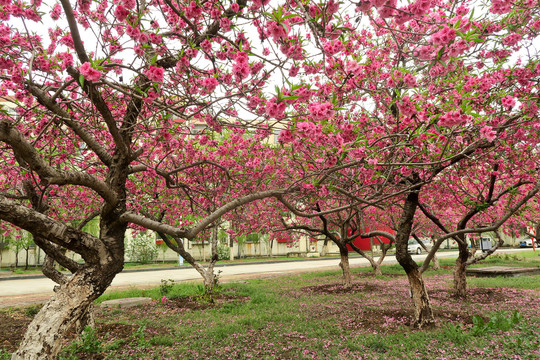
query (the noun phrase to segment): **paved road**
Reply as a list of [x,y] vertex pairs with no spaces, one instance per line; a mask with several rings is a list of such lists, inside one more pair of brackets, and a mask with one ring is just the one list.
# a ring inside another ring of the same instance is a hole
[[[338,269],[339,258],[321,259],[268,263],[262,263],[218,266],[217,269],[222,271],[220,279],[229,280],[256,277],[276,276],[288,273]],[[0,284],[0,307],[11,306],[16,304],[33,303],[37,297],[41,302],[51,295],[54,283],[46,277],[34,278],[15,277],[17,278],[1,279]],[[123,272],[117,275],[110,288],[147,287],[159,285],[162,279],[170,279],[178,281],[201,280],[200,276],[191,266],[174,269],[154,270],[130,272]],[[351,257],[350,261],[351,267],[369,266],[368,260],[360,257]],[[457,251],[439,253],[438,258],[453,258],[457,257]],[[383,263],[387,264],[396,262],[395,256],[387,256]],[[424,259],[426,255],[412,255],[415,260],[420,261]],[[522,249],[506,249],[502,252],[522,251]]]

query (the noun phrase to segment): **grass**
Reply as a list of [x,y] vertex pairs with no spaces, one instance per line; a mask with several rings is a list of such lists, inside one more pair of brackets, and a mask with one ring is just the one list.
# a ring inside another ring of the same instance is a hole
[[[97,304],[109,299],[144,296],[156,299],[151,305],[129,309],[98,310],[96,331],[88,330],[80,339],[66,343],[61,359],[89,358],[96,353],[106,359],[342,359],[534,359],[540,358],[540,317],[540,275],[505,278],[468,278],[470,297],[465,301],[452,298],[450,291],[452,282],[451,269],[428,270],[424,276],[438,324],[436,328],[427,330],[413,330],[409,326],[413,310],[408,294],[408,283],[400,265],[383,265],[383,276],[372,276],[370,268],[353,268],[354,286],[351,291],[342,291],[339,271],[312,272],[269,279],[262,279],[222,284],[215,305],[197,303],[202,287],[195,283],[174,283],[164,280],[162,286],[147,290],[131,289],[106,293],[97,300]],[[535,252],[522,252],[509,255],[494,256],[489,265],[537,266],[540,259]],[[36,308],[12,310],[14,316],[34,316]],[[10,358],[9,353],[0,344],[0,360]],[[456,260],[440,259],[442,266],[453,266]],[[164,294],[169,300],[160,302]]]
[[[221,285],[215,305],[201,304],[194,306],[201,289],[198,284],[164,282],[161,287],[147,290],[133,289],[105,294],[96,303],[108,299],[133,296],[148,296],[157,300],[150,305],[129,309],[99,310],[96,317],[97,324],[96,331],[87,330],[81,338],[65,345],[61,359],[89,358],[96,353],[107,359],[377,359],[534,359],[540,357],[539,316],[540,305],[537,301],[540,292],[527,287],[527,283],[539,282],[540,276],[523,276],[524,281],[503,283],[505,287],[480,288],[472,285],[469,299],[465,301],[453,299],[450,295],[451,275],[448,270],[428,271],[425,278],[438,324],[437,328],[426,330],[415,330],[408,327],[413,311],[408,295],[408,284],[402,269],[395,265],[382,266],[384,276],[373,276],[367,268],[353,268],[354,286],[351,291],[343,291],[338,271],[306,273],[269,279],[258,279]],[[6,351],[0,351],[0,359],[10,357]],[[165,290],[168,300],[164,303],[159,302]]]
[[[435,312],[454,314],[450,317],[439,318],[439,326],[431,330],[411,330],[407,324],[412,312],[411,303],[401,294],[406,291],[407,283],[402,271],[396,264],[382,267],[384,275],[377,277],[370,275],[367,268],[353,268],[358,287],[349,293],[340,291],[339,271],[307,273],[279,278],[224,284],[221,291],[243,300],[231,301],[204,310],[186,311],[157,303],[142,312],[116,311],[115,316],[123,321],[139,324],[160,324],[167,329],[167,334],[145,335],[146,341],[126,343],[117,350],[108,350],[107,359],[201,358],[226,359],[415,359],[478,359],[495,358],[535,359],[539,357],[540,340],[537,333],[540,322],[538,315],[539,305],[535,301],[539,292],[530,292],[528,284],[540,281],[540,276],[523,276],[523,281],[503,283],[509,289],[472,289],[472,297],[465,302],[452,299],[448,294],[451,278],[447,270],[427,272],[425,276],[429,288],[435,292],[432,301]],[[176,293],[185,296],[196,296],[198,289],[196,285],[183,283],[173,285],[168,297],[173,299]],[[153,289],[145,295],[158,299],[159,289]],[[485,278],[470,281],[493,281]],[[478,324],[472,321],[475,314]]]

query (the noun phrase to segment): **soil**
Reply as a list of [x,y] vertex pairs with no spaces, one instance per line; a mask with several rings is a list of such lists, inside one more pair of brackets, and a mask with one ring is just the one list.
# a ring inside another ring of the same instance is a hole
[[[141,329],[135,324],[100,322],[116,315],[118,310],[95,308],[95,314],[96,320],[95,333],[98,338],[104,338],[117,343],[119,348],[137,340],[137,332],[142,331],[144,338],[148,339],[154,336],[167,335],[167,330],[162,327],[145,326]],[[0,348],[8,352],[14,352],[23,338],[25,332],[34,315],[38,312],[41,305],[33,305],[28,307],[12,308],[0,311]],[[193,296],[168,299],[163,303],[154,302],[151,306],[160,306],[181,313],[196,310],[203,310],[214,307],[221,306],[226,303],[247,301],[249,298],[225,294],[217,294],[212,300]],[[123,318],[135,318],[140,317],[141,307],[121,309]],[[79,352],[80,359],[99,360],[103,359],[103,353],[95,354],[91,353]],[[64,341],[66,345],[76,338],[76,334],[69,334]]]

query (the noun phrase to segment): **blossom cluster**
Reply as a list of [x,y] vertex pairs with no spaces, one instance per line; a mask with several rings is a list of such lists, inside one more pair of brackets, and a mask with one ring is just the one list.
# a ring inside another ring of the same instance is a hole
[[438,123],[439,126],[450,127],[457,125],[459,125],[468,124],[472,122],[472,116],[464,114],[459,110],[455,110],[447,113],[442,116],[441,117]]
[[268,101],[267,100],[266,111],[267,115],[272,118],[280,119],[284,117],[284,112],[286,108],[286,103],[282,101],[278,102],[276,98],[273,98]]
[[147,69],[143,71],[144,74],[149,80],[160,83],[163,82],[164,73],[164,69],[162,67],[158,67],[153,65],[150,65]]
[[232,68],[232,72],[235,78],[235,82],[240,82],[248,76],[250,72],[249,68],[248,59],[248,55],[244,52],[237,52],[234,57],[235,61]]
[[310,113],[312,119],[316,121],[319,121],[331,118],[332,117],[334,113],[332,104],[328,102],[322,103],[316,102],[312,102],[314,103],[309,104],[308,109]]
[[102,74],[101,72],[95,69],[87,62],[86,62],[80,66],[79,70],[86,80],[95,82],[99,80]]
[[455,39],[456,35],[456,30],[447,26],[444,27],[444,28],[438,31],[431,36],[430,41],[433,45],[446,45]]

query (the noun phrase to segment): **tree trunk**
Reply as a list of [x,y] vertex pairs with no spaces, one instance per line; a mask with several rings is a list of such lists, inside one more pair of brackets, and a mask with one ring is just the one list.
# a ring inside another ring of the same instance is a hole
[[340,250],[341,260],[339,265],[341,268],[343,273],[344,283],[344,289],[348,289],[352,287],[352,279],[351,277],[349,261],[348,252],[347,248],[345,247],[340,246]]
[[441,269],[438,257],[434,254],[432,260],[432,269],[435,270],[439,270]]
[[417,263],[412,258],[407,250],[408,242],[411,232],[415,212],[418,205],[418,192],[414,191],[408,194],[404,205],[403,212],[399,221],[398,227],[395,239],[396,247],[396,259],[406,272],[409,281],[414,307],[414,315],[413,326],[419,328],[431,326],[435,323],[433,312],[430,303],[428,294]]
[[328,238],[325,238],[324,241],[320,255],[322,257],[326,256],[328,252]]
[[381,268],[381,266],[378,262],[374,262],[371,264],[375,275],[383,275]]
[[168,247],[172,249],[177,253],[199,273],[203,279],[203,284],[207,292],[212,291],[216,282],[217,278],[214,274],[213,270],[215,264],[217,260],[217,240],[216,243],[216,247],[212,246],[214,253],[207,268],[206,268],[193,257],[185,248],[182,241],[179,239],[175,239],[177,243],[172,243],[170,239],[166,234],[158,232],[158,235],[164,240]]
[[31,360],[56,359],[61,349],[61,345],[70,332],[81,330],[91,317],[88,312],[94,300],[98,298],[105,290],[119,270],[112,273],[106,274],[96,269],[87,268],[76,273],[65,283],[57,287],[55,293],[31,322],[18,350],[12,356],[11,360]]
[[29,264],[29,247],[25,248],[25,270],[28,270]]
[[421,329],[435,325],[434,324],[434,316],[425,284],[419,271],[417,269],[408,273],[407,274],[411,288],[412,297],[414,305],[414,318],[413,327]]
[[234,241],[232,237],[233,236],[229,234],[229,241],[230,257],[230,261],[234,261]]
[[454,286],[455,296],[458,297],[465,298],[467,295],[467,287],[466,274],[467,262],[469,258],[470,254],[467,247],[467,244],[459,242],[458,244],[459,252],[458,257],[456,260],[456,265],[453,276],[454,278]]
[[381,267],[380,265],[385,255],[384,251],[381,252],[381,256],[378,261],[375,261],[375,260],[372,255],[367,254],[359,248],[352,242],[348,243],[356,252],[369,261],[372,267],[375,274],[376,275],[382,275]]

